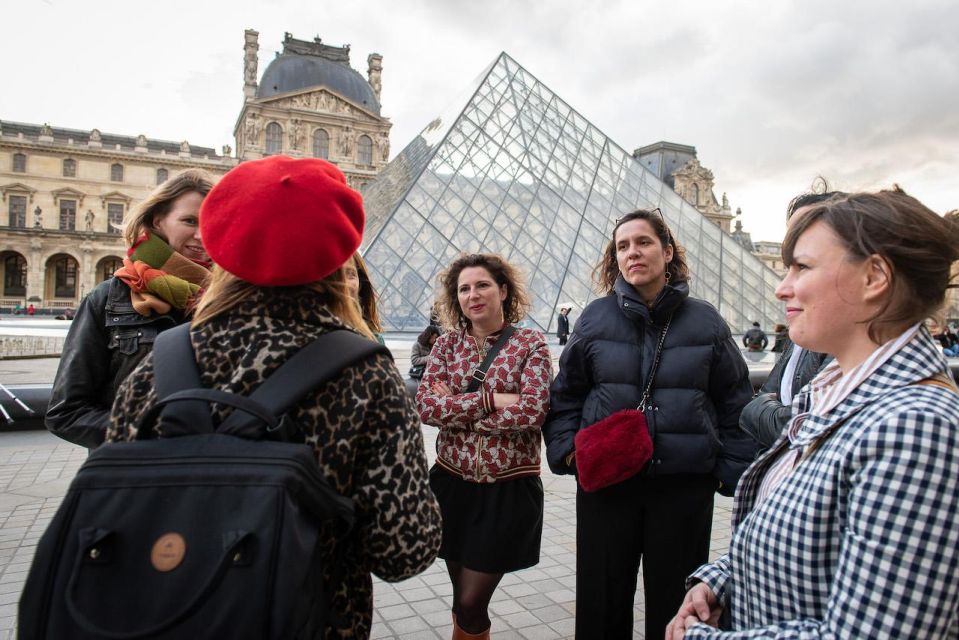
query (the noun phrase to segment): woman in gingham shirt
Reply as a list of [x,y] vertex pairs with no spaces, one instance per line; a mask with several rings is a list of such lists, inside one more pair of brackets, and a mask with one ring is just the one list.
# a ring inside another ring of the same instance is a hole
[[876,193],[842,194],[795,212],[782,251],[789,270],[776,295],[785,302],[790,338],[801,347],[836,356],[792,401],[793,419],[783,436],[743,474],[736,494],[733,518],[734,532],[727,555],[697,570],[689,579],[687,597],[667,629],[666,638],[959,638],[959,399],[945,360],[922,321],[941,307],[953,262],[959,258],[959,227],[952,218],[943,219],[897,188]]

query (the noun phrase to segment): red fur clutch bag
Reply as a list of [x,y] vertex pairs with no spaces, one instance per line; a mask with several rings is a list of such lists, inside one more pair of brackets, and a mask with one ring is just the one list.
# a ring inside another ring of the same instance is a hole
[[575,437],[575,457],[579,483],[585,491],[592,492],[624,481],[640,472],[652,456],[653,448],[644,412],[634,409],[619,411],[577,433]]

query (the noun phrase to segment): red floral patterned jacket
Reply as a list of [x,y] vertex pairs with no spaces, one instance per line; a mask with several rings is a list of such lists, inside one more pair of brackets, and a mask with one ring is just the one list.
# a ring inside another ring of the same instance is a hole
[[[524,476],[534,476],[540,473],[541,428],[548,410],[552,361],[543,333],[532,329],[516,328],[514,333],[492,361],[482,387],[493,393],[516,393],[521,396],[519,402],[485,414],[480,391],[465,393],[472,373],[483,360],[472,337],[464,330],[449,332],[437,338],[416,397],[417,406],[422,422],[440,428],[437,440],[437,465],[470,482],[488,483]],[[445,382],[455,394],[446,396],[434,393],[432,387],[435,382]],[[484,350],[490,348],[500,334],[496,333],[486,338]]]

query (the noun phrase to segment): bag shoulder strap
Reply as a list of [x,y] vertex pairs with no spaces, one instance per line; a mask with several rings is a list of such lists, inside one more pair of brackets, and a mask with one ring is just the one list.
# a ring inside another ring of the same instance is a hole
[[[945,373],[938,373],[930,377],[912,383],[908,386],[928,385],[940,387],[951,391],[959,395],[959,388]],[[846,417],[825,431],[815,440],[809,444],[803,452],[800,461],[804,460],[812,454],[848,420],[851,416]]]
[[469,383],[466,389],[466,393],[471,393],[477,391],[479,387],[485,379],[487,370],[491,365],[497,354],[506,343],[515,331],[515,327],[509,325],[503,329],[498,338],[487,352],[484,359],[478,368],[474,370]]
[[[155,340],[153,352],[154,366],[154,381],[157,398],[162,400],[178,392],[193,389],[203,388],[190,336],[190,323],[186,323],[160,333]],[[164,408],[164,418],[169,417],[181,425],[189,425],[191,430],[198,433],[211,433],[215,430],[211,418],[208,402],[204,400],[190,400],[177,403]]]
[[656,348],[653,362],[648,376],[646,385],[638,409],[643,412],[648,405],[651,394],[655,376],[660,363],[666,335],[672,319],[672,313],[670,313],[661,331]]
[[919,385],[928,385],[935,386],[949,390],[959,395],[959,387],[957,387],[956,383],[945,374],[940,372],[932,376],[912,384]]
[[[296,353],[269,376],[249,397],[278,417],[288,412],[305,396],[323,384],[336,377],[348,367],[380,353],[392,358],[392,354],[386,346],[345,329],[336,329],[322,335]],[[219,432],[239,434],[262,426],[262,419],[244,412],[234,411],[219,428]]]

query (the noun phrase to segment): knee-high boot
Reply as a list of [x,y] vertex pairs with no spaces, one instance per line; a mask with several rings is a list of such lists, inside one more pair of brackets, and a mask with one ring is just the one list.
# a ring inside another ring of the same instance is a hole
[[477,634],[470,634],[463,630],[454,619],[452,640],[489,640],[490,636],[490,628],[487,629]]

